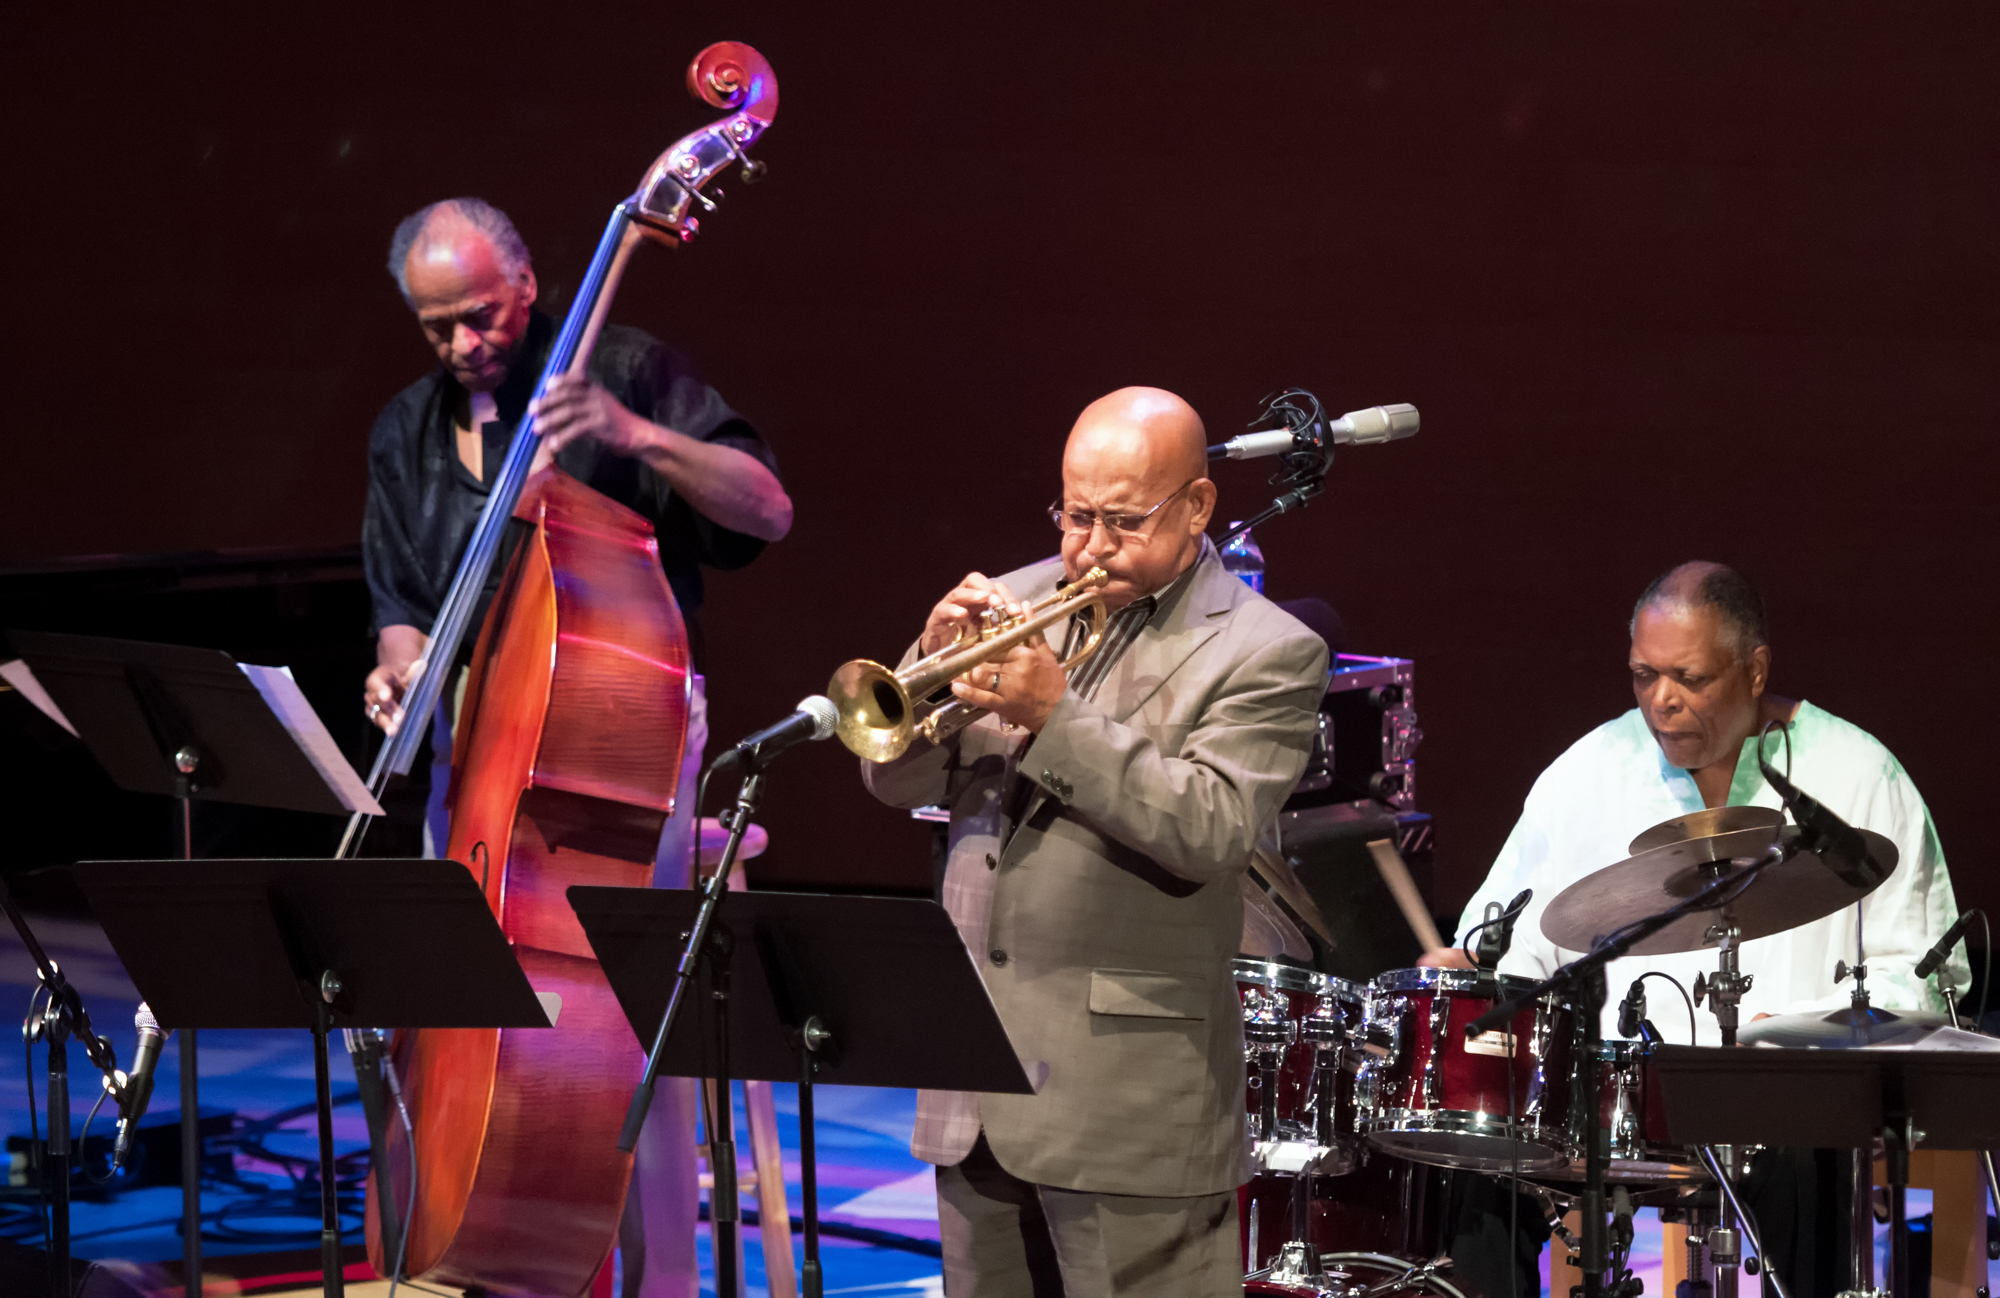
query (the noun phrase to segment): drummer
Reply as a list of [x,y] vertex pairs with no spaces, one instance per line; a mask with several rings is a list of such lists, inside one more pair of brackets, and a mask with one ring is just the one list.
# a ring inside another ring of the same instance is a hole
[[[1559,950],[1541,931],[1542,912],[1565,887],[1628,856],[1631,840],[1650,827],[1707,807],[1782,805],[1758,769],[1756,736],[1776,722],[1765,748],[1774,767],[1849,824],[1883,834],[1897,849],[1896,869],[1863,902],[1870,998],[1878,1008],[1943,1011],[1940,994],[1914,977],[1914,966],[1956,916],[1956,905],[1936,833],[1922,798],[1897,760],[1873,736],[1819,708],[1767,693],[1771,651],[1762,599],[1742,575],[1718,563],[1690,561],[1649,584],[1633,611],[1629,665],[1637,707],[1579,739],[1535,780],[1518,822],[1461,920],[1461,942],[1492,901],[1504,906],[1525,887],[1535,894],[1517,923],[1500,971],[1539,979],[1581,952]],[[1835,963],[1856,957],[1856,908],[1742,944],[1739,968],[1755,979],[1740,1003],[1743,1020],[1849,1004],[1849,985],[1835,985]],[[1808,1206],[1836,1173],[1826,1154],[1767,1150],[1744,1188],[1775,1257],[1798,1293],[1810,1293],[1834,1273],[1838,1234],[1814,1227]],[[1537,1283],[1536,1257],[1548,1231],[1526,1200],[1514,1216],[1517,1232],[1508,1243],[1509,1206],[1502,1187],[1487,1178],[1462,1177],[1450,1210],[1449,1246],[1460,1284],[1506,1293],[1510,1258],[1526,1293]],[[1610,966],[1603,1036],[1615,1038],[1618,1001],[1641,974],[1659,970],[1690,988],[1697,974],[1716,971],[1716,953],[1708,951],[1620,959]],[[1670,1043],[1688,1041],[1687,1014],[1672,991],[1656,980],[1647,982],[1654,1025]],[[1961,945],[1939,975],[1963,990],[1970,973]],[[1427,951],[1426,966],[1470,967],[1462,948]],[[1715,1017],[1705,1011],[1694,1018],[1697,1044],[1720,1044]]]
[[[1759,771],[1757,735],[1775,722],[1764,751],[1773,765],[1844,821],[1884,835],[1896,847],[1897,867],[1863,902],[1868,991],[1878,1008],[1945,1011],[1934,983],[1919,984],[1913,969],[1958,912],[1934,826],[1919,792],[1894,756],[1867,732],[1814,706],[1767,692],[1771,653],[1762,599],[1740,573],[1717,563],[1690,561],[1657,578],[1640,597],[1632,617],[1629,665],[1637,707],[1585,735],[1536,779],[1517,824],[1461,919],[1461,937],[1480,920],[1489,901],[1505,904],[1525,887],[1535,896],[1520,918],[1500,971],[1539,979],[1579,953],[1556,948],[1541,931],[1541,912],[1565,887],[1628,856],[1632,838],[1652,826],[1697,810],[1728,805],[1782,806]],[[1835,963],[1856,959],[1856,911],[1851,907],[1780,934],[1744,942],[1740,968],[1755,980],[1741,1002],[1743,1020],[1781,1013],[1845,1007],[1852,985],[1835,985]],[[1618,960],[1611,965],[1603,1035],[1616,1037],[1617,1002],[1631,981],[1650,969],[1670,973],[1685,987],[1717,967],[1714,950]],[[1651,981],[1651,1017],[1667,1041],[1688,1041],[1686,1015],[1672,991]],[[1970,977],[1962,946],[1938,975],[1962,991]],[[1462,949],[1426,952],[1423,964],[1470,967]],[[1696,1044],[1720,1044],[1714,1015],[1696,1017]]]

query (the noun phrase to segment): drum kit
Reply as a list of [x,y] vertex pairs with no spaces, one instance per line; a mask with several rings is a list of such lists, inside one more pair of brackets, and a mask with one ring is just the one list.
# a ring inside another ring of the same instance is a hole
[[[1582,1007],[1488,968],[1398,968],[1359,984],[1286,963],[1242,958],[1233,965],[1242,1005],[1252,1178],[1240,1193],[1247,1292],[1319,1298],[1370,1298],[1400,1292],[1453,1295],[1444,1218],[1450,1176],[1513,1176],[1555,1224],[1578,1203],[1592,1138],[1605,1154],[1604,1182],[1617,1203],[1657,1204],[1667,1219],[1687,1221],[1691,1278],[1713,1266],[1712,1293],[1733,1298],[1743,1234],[1761,1258],[1756,1231],[1729,1184],[1747,1168],[1747,1149],[1672,1145],[1652,1057],[1659,1036],[1645,1023],[1642,1040],[1597,1040]],[[1683,816],[1639,835],[1628,858],[1572,884],[1547,907],[1542,930],[1559,946],[1578,951],[1701,901],[1630,946],[1641,954],[1716,949],[1719,968],[1696,985],[1729,1042],[1735,1039],[1737,1004],[1751,980],[1737,969],[1740,943],[1809,923],[1859,901],[1868,891],[1826,868],[1776,810],[1728,807]],[[1851,1012],[1783,1016],[1758,1022],[1759,1037],[1824,1046],[1862,1020],[1870,1040],[1927,1031],[1928,1016],[1899,1016],[1868,1008],[1864,984]],[[1881,836],[1862,832],[1883,874],[1894,867],[1896,848]],[[1472,1036],[1473,1022],[1510,1003],[1513,1012]],[[1872,1290],[1857,1251],[1856,1290]]]

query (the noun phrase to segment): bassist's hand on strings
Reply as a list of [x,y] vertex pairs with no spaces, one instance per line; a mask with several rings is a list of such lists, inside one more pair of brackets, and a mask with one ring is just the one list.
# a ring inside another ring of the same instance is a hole
[[415,627],[403,625],[384,626],[378,637],[378,665],[367,677],[364,687],[364,708],[369,719],[388,735],[396,734],[403,716],[402,698],[422,670],[429,637]]
[[655,444],[656,426],[632,413],[599,384],[578,375],[564,374],[551,378],[541,396],[530,405],[542,437],[533,469],[548,467],[557,451],[579,438],[589,437],[616,453],[636,458]]

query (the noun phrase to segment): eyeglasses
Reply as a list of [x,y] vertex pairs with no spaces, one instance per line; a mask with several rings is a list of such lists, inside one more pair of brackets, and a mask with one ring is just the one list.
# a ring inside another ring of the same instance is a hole
[[1089,535],[1100,523],[1110,540],[1116,544],[1124,535],[1136,535],[1149,519],[1199,479],[1191,479],[1144,513],[1100,513],[1086,510],[1068,510],[1059,503],[1051,506],[1048,511],[1057,528],[1067,534]]

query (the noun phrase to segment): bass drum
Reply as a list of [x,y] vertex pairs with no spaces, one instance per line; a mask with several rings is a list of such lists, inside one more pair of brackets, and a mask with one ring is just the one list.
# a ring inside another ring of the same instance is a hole
[[[1296,1224],[1303,1216],[1305,1239],[1324,1255],[1371,1254],[1430,1260],[1445,1252],[1450,1171],[1374,1154],[1346,1175],[1304,1177],[1260,1173],[1239,1189],[1239,1225],[1247,1275],[1272,1265],[1286,1244],[1299,1236]],[[1251,1240],[1253,1220],[1256,1226],[1255,1256]]]

